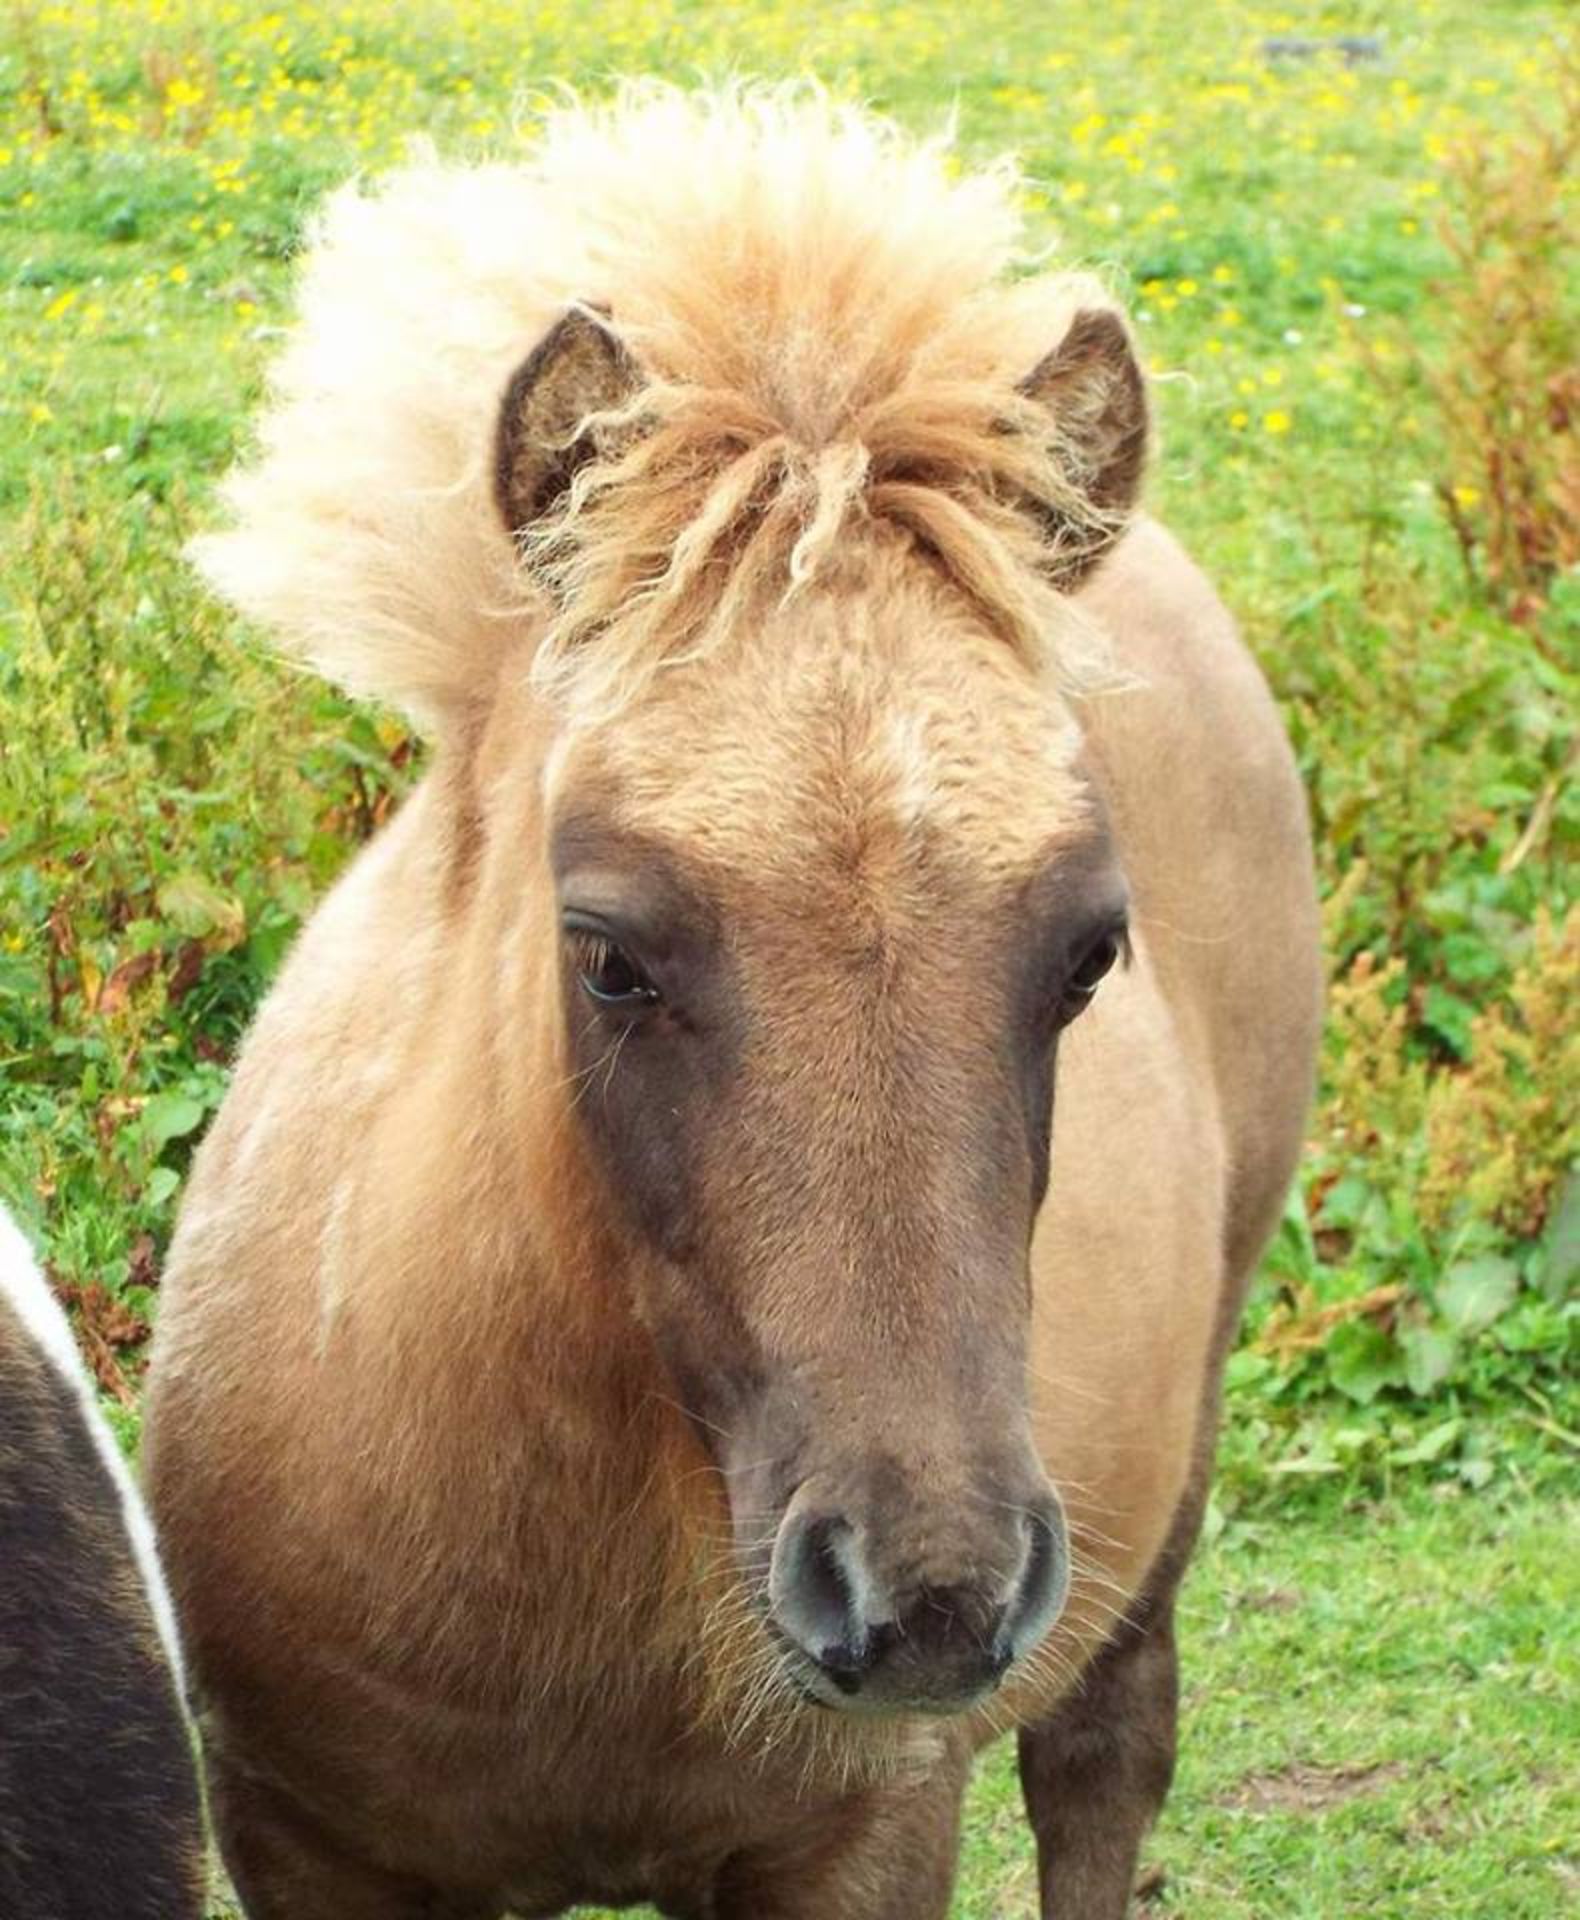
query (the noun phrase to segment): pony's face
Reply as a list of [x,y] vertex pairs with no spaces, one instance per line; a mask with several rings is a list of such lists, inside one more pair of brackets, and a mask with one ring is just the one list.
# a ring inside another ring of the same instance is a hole
[[[504,397],[496,451],[499,500],[509,528],[549,530],[527,546],[581,620],[578,643],[618,660],[654,604],[641,585],[672,535],[697,592],[733,577],[729,630],[701,656],[652,666],[615,712],[571,703],[544,766],[542,804],[557,898],[563,1044],[588,1160],[637,1251],[623,1266],[681,1404],[723,1473],[740,1570],[793,1685],[833,1708],[955,1711],[981,1698],[1048,1633],[1068,1584],[1065,1520],[1031,1444],[1026,1391],[1030,1239],[1047,1180],[1057,1046],[1124,946],[1126,892],[1068,708],[982,610],[990,579],[1022,614],[1044,572],[1067,587],[1116,527],[1139,473],[1145,402],[1123,330],[1112,314],[1078,313],[1061,341],[1019,384],[939,387],[911,424],[880,402],[815,453],[760,401],[716,432],[712,393],[650,384],[596,315],[570,314],[524,363]],[[770,534],[801,522],[823,541],[812,580],[801,545],[777,568]],[[727,536],[756,524],[757,591]],[[714,491],[695,494],[698,461],[730,466]],[[632,551],[642,557],[628,601],[614,588]],[[696,498],[682,526],[654,504]],[[586,503],[603,544],[576,529]]]
[[1078,772],[1079,739],[1064,708],[965,617],[947,612],[914,556],[783,613],[730,666],[677,669],[617,720],[577,735],[556,758],[547,809],[560,924],[560,990],[575,1109],[590,1161],[637,1244],[637,1307],[728,1490],[739,1564],[795,1683],[833,1707],[951,1710],[973,1702],[1043,1638],[1067,1582],[1064,1519],[1030,1444],[1025,1388],[1029,1239],[1047,1178],[1056,1050],[1123,946],[1126,896],[1102,813]]

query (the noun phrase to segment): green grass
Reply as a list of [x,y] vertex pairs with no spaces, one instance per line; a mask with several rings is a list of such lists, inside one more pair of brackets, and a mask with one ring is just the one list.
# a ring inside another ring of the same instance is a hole
[[[1580,1655],[1574,1600],[1574,1513],[1414,1495],[1402,1501],[1356,1507],[1330,1501],[1292,1525],[1274,1519],[1232,1532],[1200,1557],[1182,1597],[1183,1739],[1177,1785],[1145,1857],[1165,1872],[1163,1891],[1144,1911],[1214,1920],[1311,1920],[1311,1916],[1496,1916],[1496,1920],[1548,1920],[1580,1886],[1580,1795],[1571,1759]],[[1009,1748],[991,1754],[975,1785],[957,1920],[1035,1920],[1034,1878]]]
[[[1575,1886],[1559,1683],[1579,1594],[1564,1540],[1580,1426],[1579,916],[1574,907],[1580,585],[1559,563],[1514,583],[1495,564],[1500,529],[1576,549],[1555,484],[1511,502],[1500,489],[1556,417],[1531,405],[1576,357],[1573,174],[1527,150],[1575,83],[1566,9],[1518,0],[1428,0],[1290,9],[1117,0],[1102,10],[920,0],[868,11],[821,0],[547,0],[523,12],[482,0],[335,0],[309,17],[221,0],[12,0],[0,38],[0,860],[0,1190],[25,1217],[85,1324],[115,1416],[134,1445],[140,1354],[180,1179],[247,1020],[314,899],[420,770],[421,750],[395,716],[362,712],[275,662],[200,594],[178,556],[247,427],[288,310],[292,256],[315,195],[348,174],[394,162],[417,131],[451,152],[498,152],[529,136],[533,89],[625,72],[819,74],[925,128],[954,113],[964,157],[1020,151],[1032,237],[1106,273],[1131,306],[1154,373],[1161,446],[1151,496],[1214,574],[1276,686],[1311,795],[1335,990],[1308,1156],[1234,1362],[1212,1549],[1190,1588],[1185,1765],[1155,1853],[1171,1874],[1164,1902],[1196,1915],[1549,1914]],[[985,1769],[968,1834],[962,1916],[1026,1913],[1027,1851],[1004,1758]],[[1375,35],[1380,57],[1273,56],[1269,38]],[[1469,266],[1448,242],[1479,220]],[[1470,150],[1492,170],[1478,185],[1455,155]],[[1507,256],[1523,302],[1495,282]]]

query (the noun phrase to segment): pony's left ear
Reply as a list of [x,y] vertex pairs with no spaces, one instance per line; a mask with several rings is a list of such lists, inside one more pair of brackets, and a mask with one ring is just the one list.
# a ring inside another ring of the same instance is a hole
[[623,408],[643,383],[641,371],[628,349],[599,314],[579,305],[568,309],[514,372],[501,401],[495,436],[495,498],[507,530],[515,534],[536,523],[559,500],[584,462],[608,450],[612,436],[600,419]]
[[1051,414],[1055,427],[1057,456],[1066,476],[1092,511],[1088,526],[1076,527],[1048,501],[1031,503],[1048,531],[1050,566],[1061,588],[1075,585],[1119,537],[1139,495],[1148,439],[1148,410],[1144,378],[1123,320],[1110,309],[1081,309],[1075,315],[1063,339],[1019,382],[1019,393]]

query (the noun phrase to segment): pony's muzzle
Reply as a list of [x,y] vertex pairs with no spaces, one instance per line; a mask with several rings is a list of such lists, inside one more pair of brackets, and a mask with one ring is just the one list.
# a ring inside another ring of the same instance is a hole
[[1013,1527],[1007,1551],[995,1557],[1000,1571],[946,1581],[905,1582],[885,1575],[869,1531],[845,1517],[793,1502],[778,1531],[769,1571],[770,1622],[808,1666],[796,1675],[820,1703],[850,1710],[952,1712],[967,1709],[991,1693],[1011,1667],[1034,1650],[1056,1620],[1068,1589],[1069,1557],[1063,1512],[1052,1494],[1037,1506],[1004,1510]]

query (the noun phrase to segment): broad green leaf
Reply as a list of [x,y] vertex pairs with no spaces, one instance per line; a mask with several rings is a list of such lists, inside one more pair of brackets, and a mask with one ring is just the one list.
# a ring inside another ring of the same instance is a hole
[[1352,1173],[1343,1176],[1333,1184],[1324,1197],[1319,1214],[1320,1223],[1325,1227],[1350,1228],[1357,1226],[1374,1203],[1374,1191],[1369,1181],[1360,1174]]
[[1408,1327],[1399,1334],[1398,1342],[1404,1361],[1406,1383],[1413,1394],[1426,1397],[1451,1373],[1458,1351],[1457,1341],[1452,1334],[1431,1326]]
[[1273,1369],[1273,1363],[1268,1356],[1247,1350],[1241,1350],[1232,1354],[1227,1363],[1225,1378],[1226,1385],[1231,1391],[1245,1389],[1263,1381]]
[[190,1134],[201,1125],[207,1111],[201,1102],[184,1093],[172,1091],[153,1095],[147,1102],[142,1112],[142,1126],[145,1136],[157,1152],[170,1141]]
[[180,1185],[180,1175],[175,1169],[161,1165],[155,1167],[145,1187],[145,1202],[151,1207],[160,1208],[169,1201]]
[[1429,1464],[1442,1458],[1452,1446],[1464,1428],[1464,1418],[1456,1415],[1430,1428],[1410,1445],[1390,1452],[1388,1456],[1389,1463],[1395,1466]]
[[1437,1288],[1437,1306],[1450,1327],[1463,1334],[1475,1333],[1490,1325],[1512,1304],[1518,1289],[1518,1271],[1512,1259],[1496,1254],[1483,1254],[1460,1262],[1451,1268]]
[[239,902],[201,874],[191,870],[181,870],[160,884],[156,897],[160,913],[176,931],[191,938],[214,939],[221,948],[233,947],[246,936],[245,912]]
[[1369,1404],[1387,1386],[1404,1383],[1404,1362],[1394,1337],[1370,1321],[1351,1320],[1336,1327],[1328,1340],[1326,1353],[1329,1375],[1336,1387],[1359,1404]]

